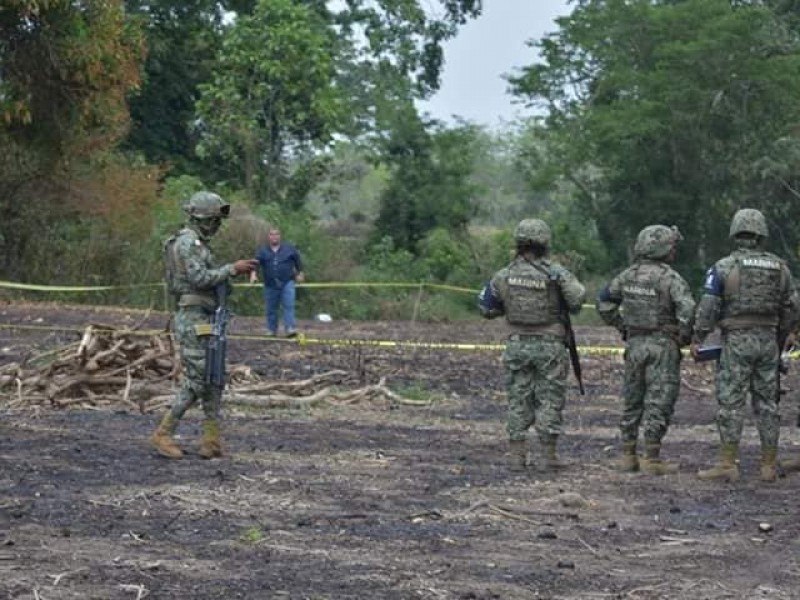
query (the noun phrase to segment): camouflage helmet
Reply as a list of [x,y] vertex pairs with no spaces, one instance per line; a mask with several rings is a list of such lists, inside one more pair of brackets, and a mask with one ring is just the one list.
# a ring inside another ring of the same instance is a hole
[[676,227],[670,227],[663,225],[651,225],[642,229],[638,235],[634,248],[634,252],[637,257],[649,259],[661,259],[666,258],[678,242],[682,240],[682,236]]
[[551,239],[551,231],[548,225],[543,221],[539,219],[523,219],[516,227],[514,233],[514,238],[517,243],[522,243],[527,242],[544,246],[549,246]]
[[731,223],[729,236],[732,238],[741,233],[750,233],[764,238],[768,238],[768,229],[764,215],[759,210],[748,208],[737,210],[734,216]]
[[192,219],[199,219],[228,218],[230,210],[230,205],[224,202],[218,194],[206,191],[201,191],[192,195],[188,201],[183,207],[186,214]]

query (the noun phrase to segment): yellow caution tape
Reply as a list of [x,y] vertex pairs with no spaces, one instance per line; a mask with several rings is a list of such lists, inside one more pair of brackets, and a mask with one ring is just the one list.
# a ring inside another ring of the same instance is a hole
[[[505,344],[493,343],[486,344],[470,343],[427,342],[385,340],[314,338],[301,334],[294,338],[278,338],[262,335],[252,335],[230,334],[227,339],[255,340],[270,343],[295,343],[302,346],[313,345],[324,345],[334,347],[350,347],[365,346],[381,348],[413,348],[439,350],[498,351],[505,349]],[[14,329],[48,331],[60,331],[82,333],[86,328],[62,326],[13,324],[5,323],[0,325],[0,329]],[[619,354],[623,353],[623,348],[599,346],[581,346],[577,348],[581,354]],[[139,330],[125,331],[126,335],[144,336],[165,335],[170,333],[163,330]]]
[[58,292],[76,292],[99,291],[108,291],[118,289],[127,289],[145,287],[163,287],[164,283],[148,283],[108,286],[110,285],[96,286],[56,286],[20,283],[14,282],[0,281],[0,288],[15,289],[33,291]]
[[[418,283],[406,282],[321,282],[319,283],[300,283],[296,286],[300,288],[319,289],[373,288],[416,289],[425,289],[466,293],[477,295],[480,290],[455,286],[422,282]],[[0,288],[42,292],[65,293],[93,292],[108,291],[124,289],[165,287],[165,282],[115,285],[81,286],[57,286],[0,281]],[[257,282],[253,283],[234,283],[235,287],[249,288],[262,287],[262,283]],[[594,304],[584,304],[582,308],[595,308]]]
[[[322,345],[334,347],[352,347],[365,346],[381,348],[412,348],[438,350],[499,351],[505,349],[505,343],[490,343],[486,344],[472,343],[426,342],[387,340],[313,338],[300,333],[295,338],[278,338],[273,336],[259,335],[229,334],[227,339],[235,339],[266,342],[267,343],[293,343],[301,346],[314,345]],[[77,327],[52,325],[30,325],[11,323],[0,323],[0,329],[12,329],[71,332],[81,333],[86,329]],[[623,355],[625,348],[614,346],[578,346],[578,352],[582,355]],[[163,329],[137,330],[127,331],[123,329],[126,335],[144,336],[171,335]],[[800,350],[795,350],[787,354],[789,358],[794,360],[800,359]],[[683,354],[688,355],[688,349],[682,349]]]

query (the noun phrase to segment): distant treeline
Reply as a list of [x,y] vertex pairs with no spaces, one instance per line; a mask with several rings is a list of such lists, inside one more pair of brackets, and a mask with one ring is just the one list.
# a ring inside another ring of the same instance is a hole
[[[215,189],[237,207],[217,246],[221,260],[253,252],[268,224],[278,224],[305,255],[311,281],[428,281],[476,288],[510,256],[510,231],[521,217],[544,217],[554,230],[554,251],[585,279],[597,282],[627,263],[637,231],[651,223],[677,225],[684,234],[677,266],[694,285],[706,266],[728,250],[729,217],[741,206],[760,208],[769,220],[772,248],[797,266],[800,230],[800,9],[796,2],[707,0],[576,1],[550,34],[534,43],[529,55],[508,66],[510,92],[540,115],[493,132],[466,121],[448,126],[419,113],[415,101],[436,91],[444,65],[442,46],[468,19],[481,18],[480,0],[353,0],[342,4],[318,0],[84,0],[16,0],[0,8],[0,277],[9,280],[80,285],[149,282],[161,278],[161,242],[182,220],[180,204],[196,189]],[[389,291],[308,293],[306,310],[332,306],[346,317],[404,318],[436,318],[471,314],[473,300],[447,294],[415,299],[410,292]],[[142,290],[102,296],[102,301],[152,302]],[[246,310],[257,310],[256,294]]]

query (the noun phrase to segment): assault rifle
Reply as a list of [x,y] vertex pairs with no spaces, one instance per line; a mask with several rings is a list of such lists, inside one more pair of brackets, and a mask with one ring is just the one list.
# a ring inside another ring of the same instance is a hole
[[230,318],[230,312],[227,306],[227,282],[222,282],[215,287],[215,294],[217,302],[217,306],[211,318],[211,335],[206,349],[205,372],[205,382],[221,388],[225,387],[225,371],[227,340],[227,329]]

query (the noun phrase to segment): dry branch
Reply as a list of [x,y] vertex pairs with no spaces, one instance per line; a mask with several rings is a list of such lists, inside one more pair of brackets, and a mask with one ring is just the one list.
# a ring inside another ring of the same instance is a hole
[[[0,368],[0,401],[4,400],[9,407],[18,408],[29,406],[79,407],[97,409],[112,407],[137,411],[143,414],[161,410],[174,399],[177,376],[180,372],[179,352],[171,337],[158,334],[150,336],[134,335],[132,329],[116,329],[108,325],[90,324],[84,330],[79,342],[39,355],[35,360],[9,364]],[[352,389],[348,387],[358,380],[355,374],[344,370],[333,370],[299,381],[263,381],[246,365],[231,365],[228,370],[229,382],[225,402],[262,408],[299,408],[327,405],[337,406],[368,402],[386,406],[408,405],[427,406],[430,402],[407,399],[387,388],[384,377],[378,384]],[[43,357],[49,357],[49,362],[40,364]]]

